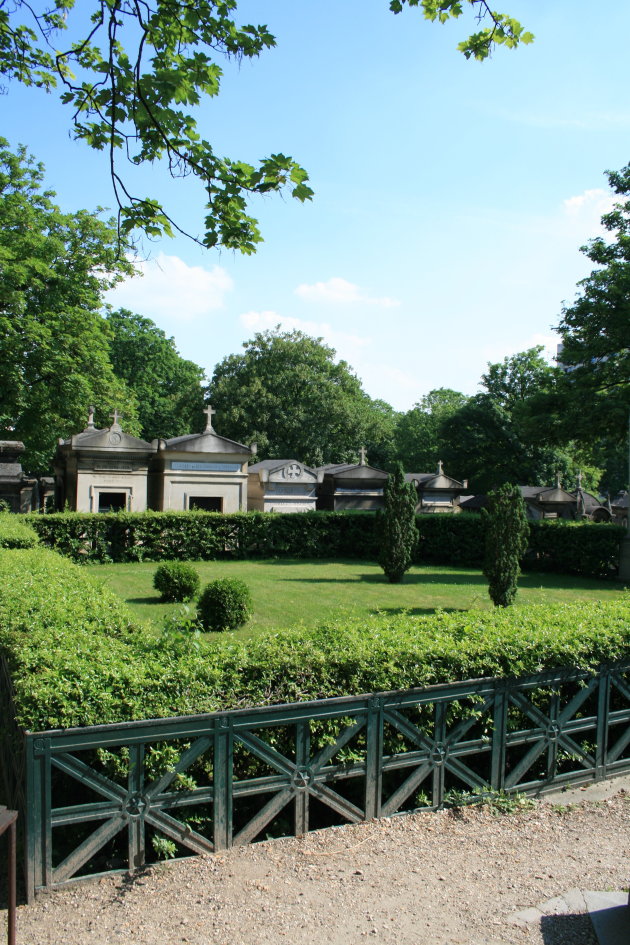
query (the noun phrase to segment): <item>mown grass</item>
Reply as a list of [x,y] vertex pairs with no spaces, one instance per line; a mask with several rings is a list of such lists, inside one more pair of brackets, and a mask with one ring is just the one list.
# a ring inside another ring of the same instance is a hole
[[[238,577],[249,585],[254,603],[254,614],[249,623],[234,635],[247,638],[268,630],[296,626],[314,627],[335,616],[361,616],[378,613],[390,614],[404,612],[416,615],[434,612],[438,609],[453,611],[492,607],[487,591],[486,581],[479,570],[458,567],[416,566],[409,571],[402,584],[394,585],[388,583],[378,565],[354,560],[343,561],[274,559],[249,561],[215,561],[194,563],[203,585],[209,581],[224,577]],[[162,604],[152,582],[157,565],[153,563],[92,565],[88,572],[100,579],[128,604],[138,619],[161,626],[166,617],[182,606],[177,604]],[[519,591],[515,606],[594,600],[609,600],[624,594],[623,586],[615,582],[553,574],[525,573],[519,579]]]

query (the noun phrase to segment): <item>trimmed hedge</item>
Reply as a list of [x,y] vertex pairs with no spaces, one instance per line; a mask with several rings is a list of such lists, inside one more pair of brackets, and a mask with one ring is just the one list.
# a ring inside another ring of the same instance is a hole
[[602,662],[630,659],[630,599],[612,602],[434,614],[417,617],[387,616],[333,622],[314,630],[298,629],[269,634],[247,642],[199,637],[192,647],[189,636],[170,634],[156,635],[133,620],[123,603],[82,569],[46,549],[0,552],[0,653],[6,659],[14,685],[18,724],[32,730],[181,715],[418,686],[483,676],[520,675],[563,666],[593,667]]
[[[76,561],[109,562],[180,560],[213,560],[225,557],[355,558],[376,561],[379,549],[378,518],[372,513],[313,512],[281,515],[254,512],[229,515],[196,511],[192,512],[154,512],[107,515],[64,513],[30,516],[29,520],[42,542]],[[558,521],[530,522],[530,545],[522,563],[524,568],[549,570],[587,576],[603,576],[615,573],[618,566],[620,542],[625,532],[619,525]],[[481,567],[483,562],[484,523],[481,516],[470,514],[416,516],[420,539],[415,562]]]
[[181,602],[193,599],[199,591],[200,583],[200,578],[193,565],[183,562],[164,562],[158,566],[153,578],[153,587],[160,592],[161,600],[165,602]]
[[206,585],[201,594],[197,606],[197,613],[202,628],[207,631],[218,632],[237,629],[246,623],[252,615],[252,599],[250,591],[246,583],[240,579],[226,577],[211,582]]
[[26,548],[30,548],[39,544],[39,537],[35,530],[24,517],[8,512],[0,512],[0,548],[11,549]]

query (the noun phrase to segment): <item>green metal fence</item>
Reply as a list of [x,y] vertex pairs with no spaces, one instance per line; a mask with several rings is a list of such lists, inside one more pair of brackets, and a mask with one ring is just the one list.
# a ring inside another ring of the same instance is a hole
[[208,853],[270,836],[302,834],[316,826],[365,820],[423,807],[438,808],[453,790],[478,795],[499,790],[534,793],[569,782],[576,785],[630,771],[630,664],[602,667],[594,674],[566,669],[518,679],[483,679],[418,689],[193,716],[24,734],[23,758],[26,775],[25,852],[28,895],[83,876],[142,866],[156,849],[177,855]]

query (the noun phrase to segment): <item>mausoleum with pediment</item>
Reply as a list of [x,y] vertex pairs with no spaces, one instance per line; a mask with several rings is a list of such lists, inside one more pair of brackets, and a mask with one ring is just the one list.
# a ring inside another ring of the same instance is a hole
[[317,509],[325,511],[347,511],[354,510],[375,511],[384,508],[384,487],[389,475],[386,471],[368,465],[365,448],[360,449],[360,462],[356,464],[331,464],[320,467],[318,471],[322,477],[318,488]]
[[200,434],[193,434],[155,441],[155,450],[150,469],[150,500],[152,508],[160,510],[201,510],[231,513],[247,509],[248,461],[254,452],[253,448],[221,436],[216,433],[212,425],[213,408],[209,407],[205,411],[207,418],[206,429]]
[[80,512],[144,511],[148,508],[148,480],[149,464],[155,449],[151,443],[123,432],[118,411],[114,412],[112,426],[102,429],[96,428],[94,421],[94,408],[90,408],[86,429],[68,439],[59,439],[54,463],[58,507]]
[[249,510],[281,513],[311,511],[316,510],[317,494],[317,484],[322,482],[323,472],[307,466],[295,459],[281,460],[267,459],[249,466],[248,505]]
[[123,432],[118,413],[114,412],[112,426],[98,430],[94,423],[94,409],[90,408],[87,427],[80,433],[59,442],[54,464],[57,487],[57,503],[60,508],[67,506],[74,511],[87,512],[189,510],[200,509],[230,513],[247,509],[247,466],[254,449],[216,434],[211,422],[214,411],[208,406],[206,427],[202,433],[149,442]]

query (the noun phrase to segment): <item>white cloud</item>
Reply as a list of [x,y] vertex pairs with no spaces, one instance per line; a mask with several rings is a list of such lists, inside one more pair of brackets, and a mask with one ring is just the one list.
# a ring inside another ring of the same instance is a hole
[[338,331],[329,324],[324,322],[316,322],[283,316],[272,310],[260,311],[252,311],[241,314],[240,321],[249,332],[258,332],[275,329],[278,325],[283,331],[298,330],[312,337],[322,338],[324,343],[335,349],[338,358],[345,360],[354,366],[356,361],[357,349],[361,349],[371,344],[372,340],[369,336],[361,336]]
[[107,294],[107,301],[115,307],[125,307],[154,320],[189,321],[206,315],[224,306],[224,297],[233,287],[232,279],[222,267],[216,265],[209,270],[199,266],[190,266],[179,257],[159,253],[155,259],[136,263],[141,275],[126,280]]
[[566,198],[563,202],[564,219],[569,223],[572,229],[585,234],[584,239],[588,239],[606,233],[605,228],[601,224],[601,217],[612,210],[619,197],[601,188],[586,189],[580,194]]
[[374,297],[367,294],[357,285],[339,277],[334,277],[325,282],[318,282],[312,285],[302,284],[295,289],[295,294],[302,298],[312,301],[340,303],[362,303],[387,308],[396,307],[401,303],[397,300],[389,297]]

